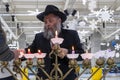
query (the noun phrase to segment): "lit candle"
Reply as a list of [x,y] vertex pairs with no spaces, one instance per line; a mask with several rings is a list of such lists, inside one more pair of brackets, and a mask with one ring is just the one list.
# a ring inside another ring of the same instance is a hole
[[42,51],[38,50],[38,53],[41,54],[41,52]]
[[72,46],[72,54],[75,54],[74,46]]
[[55,38],[58,38],[58,33],[59,32],[55,31]]
[[[31,52],[29,48],[28,50],[28,54],[31,54]],[[28,58],[28,60],[31,60],[31,58]]]
[[[40,50],[38,50],[38,53],[39,55],[42,54]],[[38,58],[38,60],[41,60],[41,58]]]
[[31,54],[31,52],[29,48],[28,50],[28,54]]

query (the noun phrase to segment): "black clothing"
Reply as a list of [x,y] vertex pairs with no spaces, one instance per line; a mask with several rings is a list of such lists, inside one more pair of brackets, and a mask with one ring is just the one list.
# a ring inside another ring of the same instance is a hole
[[[49,71],[53,68],[52,66],[52,62],[53,64],[54,60],[49,58],[49,54],[51,51],[51,49],[50,40],[46,40],[48,39],[44,38],[43,33],[40,33],[36,34],[35,38],[31,46],[28,47],[30,48],[32,53],[36,53],[38,50],[39,49],[42,51],[40,52],[47,53],[47,56],[45,58],[45,68],[48,73],[51,72]],[[63,43],[61,44],[60,45],[61,48],[65,48],[68,49],[68,54],[71,54],[72,50],[72,46],[74,46],[75,52],[80,54],[83,53],[84,53],[84,51],[82,47],[82,43],[81,45],[79,37],[76,31],[72,30],[68,30],[62,29],[60,34],[58,35],[59,37],[64,39]],[[69,59],[65,56],[63,59],[59,58],[58,59],[59,64],[60,62],[60,66],[59,66],[63,73],[64,74],[69,70],[68,63]],[[73,80],[77,77],[76,76],[74,72],[73,70],[64,80]],[[45,77],[45,75],[41,73],[43,71],[39,70],[38,73],[39,76],[42,77],[40,76],[44,77],[43,76]],[[82,60],[82,58],[80,57],[76,60]]]

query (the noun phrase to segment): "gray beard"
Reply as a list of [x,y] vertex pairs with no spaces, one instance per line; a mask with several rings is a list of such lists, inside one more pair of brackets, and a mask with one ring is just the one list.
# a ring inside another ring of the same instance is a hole
[[54,37],[53,32],[50,30],[44,32],[44,37],[49,40],[50,39]]
[[59,32],[58,33],[58,35],[61,31],[61,24],[59,22],[57,25],[52,28],[44,27],[44,33],[43,34],[46,39],[50,40],[50,39],[55,37],[55,31]]

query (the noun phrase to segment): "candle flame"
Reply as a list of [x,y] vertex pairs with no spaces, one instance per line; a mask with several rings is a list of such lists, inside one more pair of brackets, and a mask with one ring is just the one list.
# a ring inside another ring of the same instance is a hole
[[28,53],[31,54],[30,48],[29,50],[28,48]]
[[72,46],[72,51],[74,51],[74,46]]
[[28,52],[30,52],[30,49],[28,49]]
[[39,51],[38,49],[38,53],[41,53],[40,49]]
[[38,50],[38,54],[41,54],[41,50]]
[[72,46],[72,54],[75,54],[74,46]]
[[[29,48],[28,49],[28,54],[31,54],[31,52]],[[28,58],[28,60],[31,60],[31,58]]]

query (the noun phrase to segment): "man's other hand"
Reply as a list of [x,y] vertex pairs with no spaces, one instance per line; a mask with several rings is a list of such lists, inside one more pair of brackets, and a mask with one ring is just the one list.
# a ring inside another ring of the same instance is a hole
[[61,58],[64,58],[65,56],[68,52],[68,50],[64,48],[60,48],[60,53],[57,55]]

